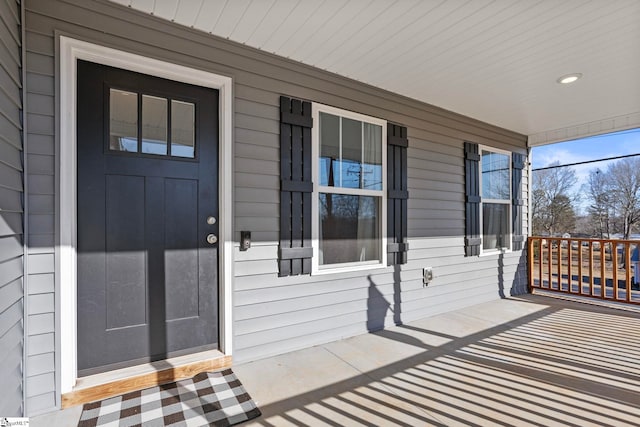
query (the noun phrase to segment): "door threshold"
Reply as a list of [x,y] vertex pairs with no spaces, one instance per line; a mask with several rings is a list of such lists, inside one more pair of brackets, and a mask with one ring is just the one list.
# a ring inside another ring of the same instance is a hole
[[120,395],[129,392],[143,389],[192,377],[199,373],[219,370],[232,367],[232,357],[224,354],[217,350],[211,350],[203,352],[191,354],[97,374],[77,379],[76,386],[69,392],[62,395],[61,404],[62,409],[77,405],[100,400]]

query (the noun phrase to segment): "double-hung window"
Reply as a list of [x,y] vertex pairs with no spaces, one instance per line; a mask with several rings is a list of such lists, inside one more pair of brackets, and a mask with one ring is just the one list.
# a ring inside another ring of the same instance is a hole
[[511,189],[511,153],[491,148],[481,147],[480,166],[481,199],[482,253],[488,253],[507,250],[511,250],[511,206],[512,202]]
[[315,184],[312,198],[313,272],[320,272],[363,269],[386,265],[386,121],[319,104],[313,104],[313,140],[318,142],[313,145],[313,175]]

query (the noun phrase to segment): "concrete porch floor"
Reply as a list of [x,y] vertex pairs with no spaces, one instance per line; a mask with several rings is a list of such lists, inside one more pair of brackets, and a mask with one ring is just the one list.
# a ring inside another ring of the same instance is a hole
[[[384,330],[249,363],[236,365],[233,369],[264,414],[245,426],[323,425],[345,426],[355,425],[400,425],[411,426],[434,425],[504,425],[515,426],[532,425],[619,426],[640,424],[640,311],[634,308],[619,309],[535,295],[493,301]],[[76,425],[81,408],[77,407],[31,419],[31,427]]]

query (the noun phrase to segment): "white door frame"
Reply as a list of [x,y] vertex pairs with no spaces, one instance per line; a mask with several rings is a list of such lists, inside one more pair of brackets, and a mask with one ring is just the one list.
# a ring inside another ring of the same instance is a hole
[[102,46],[60,35],[60,60],[59,64],[60,104],[59,117],[60,123],[59,215],[58,220],[60,239],[56,264],[59,294],[60,371],[60,389],[63,394],[71,391],[77,379],[77,256],[76,251],[77,245],[77,198],[76,179],[77,173],[76,106],[77,59],[80,59],[177,81],[219,90],[219,187],[220,207],[219,216],[220,226],[219,231],[220,251],[219,255],[220,349],[225,355],[232,355],[232,258],[233,254],[232,211],[232,78]]

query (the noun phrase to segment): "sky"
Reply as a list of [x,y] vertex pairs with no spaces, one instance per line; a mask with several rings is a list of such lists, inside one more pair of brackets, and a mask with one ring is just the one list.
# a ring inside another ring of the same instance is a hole
[[[553,144],[532,148],[531,160],[533,169],[549,166],[552,162],[559,161],[561,165],[585,161],[640,153],[640,129],[631,129],[625,131],[579,139],[571,141]],[[578,182],[574,187],[574,191],[579,191],[582,184],[586,183],[590,172],[598,168],[605,170],[612,160],[586,164],[571,167],[576,171]],[[587,201],[583,200],[580,208],[586,207]]]

